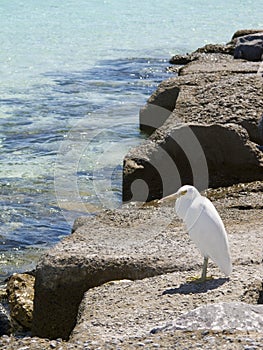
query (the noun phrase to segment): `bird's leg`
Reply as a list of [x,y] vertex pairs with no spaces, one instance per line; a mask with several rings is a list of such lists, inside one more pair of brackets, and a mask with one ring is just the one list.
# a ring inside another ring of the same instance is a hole
[[207,276],[208,257],[204,257],[204,261],[203,265],[201,278],[199,277],[192,277],[186,280],[189,282],[200,283],[202,283],[208,280],[212,280],[214,278],[211,276]]
[[202,273],[201,277],[200,282],[202,282],[206,281],[207,268],[208,264],[208,257],[204,257],[203,267],[202,269]]

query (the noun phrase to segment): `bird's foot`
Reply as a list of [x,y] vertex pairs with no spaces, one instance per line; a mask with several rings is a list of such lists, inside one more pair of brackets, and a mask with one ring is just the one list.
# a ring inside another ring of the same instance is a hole
[[198,277],[200,276],[195,276],[187,278],[187,280],[185,281],[192,283],[201,283],[212,280],[215,278],[211,275],[212,276],[206,276],[206,278]]

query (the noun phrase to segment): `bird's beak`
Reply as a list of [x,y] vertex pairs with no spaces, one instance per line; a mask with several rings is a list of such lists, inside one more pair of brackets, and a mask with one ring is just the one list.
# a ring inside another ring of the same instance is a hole
[[165,197],[164,197],[158,201],[158,204],[161,204],[167,202],[175,201],[180,195],[177,191],[176,193],[174,193]]

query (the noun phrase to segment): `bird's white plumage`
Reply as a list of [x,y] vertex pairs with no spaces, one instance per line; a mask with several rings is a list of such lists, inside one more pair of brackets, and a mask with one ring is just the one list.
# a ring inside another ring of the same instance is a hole
[[175,208],[177,214],[185,223],[190,237],[199,249],[202,255],[209,258],[215,262],[223,273],[228,276],[232,271],[232,267],[227,234],[223,223],[216,209],[210,200],[205,197],[203,197],[195,187],[189,185],[185,185],[178,190],[176,194],[177,198]]

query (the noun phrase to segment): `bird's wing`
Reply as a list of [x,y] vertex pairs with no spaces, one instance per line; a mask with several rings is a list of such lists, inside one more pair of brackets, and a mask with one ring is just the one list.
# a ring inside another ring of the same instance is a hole
[[189,231],[189,234],[191,238],[200,250],[203,255],[211,258],[227,276],[230,274],[232,269],[227,234],[223,223],[217,211],[211,201],[204,197],[202,197],[202,201],[199,201],[199,203],[193,203],[193,212],[195,217],[195,221]]

